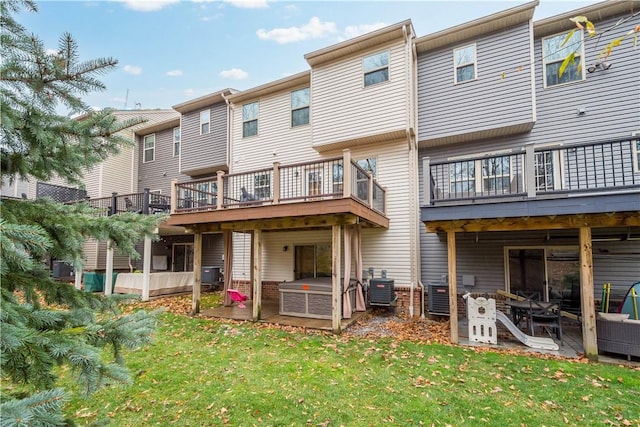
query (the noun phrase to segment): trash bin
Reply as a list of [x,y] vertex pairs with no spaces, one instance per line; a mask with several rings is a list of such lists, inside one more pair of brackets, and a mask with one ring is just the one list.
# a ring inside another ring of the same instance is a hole
[[84,292],[100,292],[104,290],[104,274],[95,272],[87,272],[83,274]]

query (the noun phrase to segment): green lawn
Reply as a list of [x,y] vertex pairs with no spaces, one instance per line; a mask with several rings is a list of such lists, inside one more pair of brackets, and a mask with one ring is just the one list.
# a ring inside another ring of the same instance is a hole
[[162,425],[198,426],[305,425],[313,426],[448,425],[535,426],[640,425],[640,370],[614,365],[592,364],[482,351],[462,347],[418,344],[413,342],[336,336],[325,333],[287,331],[249,323],[225,322],[165,313],[153,345],[126,355],[134,380],[132,385],[112,385],[85,399],[65,371],[63,383],[74,393],[65,413],[83,425],[106,419],[119,426]]

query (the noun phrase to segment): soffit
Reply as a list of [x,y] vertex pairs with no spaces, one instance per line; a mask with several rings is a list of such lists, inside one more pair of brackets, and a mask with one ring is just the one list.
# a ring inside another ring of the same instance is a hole
[[601,2],[538,21],[534,21],[534,36],[541,37],[564,31],[571,28],[575,28],[575,24],[568,19],[577,16],[585,16],[592,22],[597,22],[615,16],[634,13],[640,11],[640,1],[636,0],[613,0]]
[[427,51],[454,44],[462,41],[476,38],[482,35],[505,29],[530,21],[533,17],[535,7],[539,4],[539,0],[537,0],[512,8],[472,21],[449,28],[445,30],[424,36],[415,40],[416,49],[419,54]]
[[[411,20],[406,20],[355,38],[306,54],[305,58],[312,67],[350,55],[395,40],[400,40],[405,37],[405,30],[408,37],[413,37],[414,33]],[[404,29],[408,26],[408,30]]]
[[227,97],[230,102],[237,103],[259,98],[270,94],[283,91],[294,88],[298,86],[306,85],[310,85],[310,71],[305,71],[294,75],[243,91],[234,94]]

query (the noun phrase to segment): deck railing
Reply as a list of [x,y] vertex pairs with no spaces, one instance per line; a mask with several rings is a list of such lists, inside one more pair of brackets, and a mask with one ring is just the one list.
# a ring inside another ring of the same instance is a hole
[[453,202],[476,201],[507,197],[514,197],[523,199],[561,193],[584,193],[598,191],[620,191],[640,186],[640,138],[604,142],[543,148],[528,144],[518,153],[512,152],[432,163],[429,158],[423,159],[423,170],[428,172],[424,184],[424,204],[434,204],[447,201]]
[[125,212],[132,212],[144,214],[169,213],[171,203],[169,196],[151,192],[147,188],[141,193],[134,193],[124,194],[112,193],[112,196],[77,201],[68,203],[73,203],[86,202],[92,207],[96,209],[96,216],[107,216]]
[[[372,175],[352,161],[349,153],[346,149],[343,156],[319,161],[285,165],[275,162],[272,167],[248,172],[227,174],[221,171],[212,177],[195,181],[181,182],[173,181],[174,202],[171,212],[194,212],[299,202],[351,197],[380,212],[385,213],[385,191]],[[350,168],[345,169],[344,164],[351,164]]]

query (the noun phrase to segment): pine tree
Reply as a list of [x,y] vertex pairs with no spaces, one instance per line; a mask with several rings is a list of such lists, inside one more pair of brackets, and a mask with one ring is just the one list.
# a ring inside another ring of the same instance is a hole
[[[145,235],[151,235],[159,219],[130,212],[101,218],[88,204],[61,204],[46,200],[15,200],[4,198],[0,202],[0,366],[3,383],[0,399],[0,422],[3,426],[18,425],[65,425],[62,409],[66,394],[56,386],[58,365],[69,365],[88,394],[110,381],[130,381],[121,353],[124,348],[136,348],[148,342],[156,326],[155,313],[140,312],[123,316],[118,310],[119,299],[79,291],[68,284],[52,280],[43,260],[50,257],[76,264],[81,260],[83,243],[87,238],[113,241],[120,252],[136,257],[135,244]],[[2,178],[6,182],[24,179],[49,180],[56,175],[70,184],[82,186],[82,172],[96,165],[130,142],[117,133],[144,120],[117,121],[110,111],[92,111],[80,96],[105,88],[97,77],[115,68],[117,61],[111,58],[80,62],[76,42],[68,33],[61,36],[57,52],[46,51],[42,41],[19,24],[14,17],[21,11],[37,12],[37,5],[30,0],[1,0],[0,5],[1,43],[0,78],[0,163]],[[61,109],[66,110],[68,115],[56,113]]]

